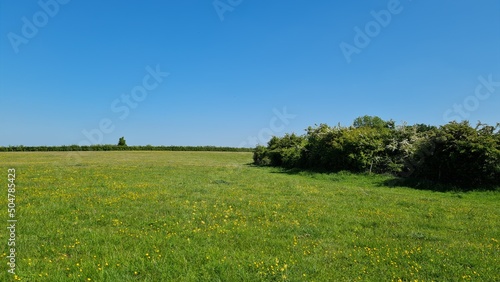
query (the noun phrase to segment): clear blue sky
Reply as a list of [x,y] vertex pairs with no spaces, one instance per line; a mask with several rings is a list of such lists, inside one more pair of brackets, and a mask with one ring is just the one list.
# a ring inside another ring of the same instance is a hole
[[[43,7],[36,1],[0,1],[0,145],[65,145],[99,141],[106,144],[115,143],[124,135],[129,145],[186,145],[253,146],[256,141],[266,141],[270,133],[282,135],[286,132],[303,133],[307,126],[321,123],[350,125],[355,117],[367,114],[402,122],[441,125],[454,118],[493,124],[500,121],[500,0],[471,1],[446,0],[440,1],[407,0],[395,1],[267,1],[245,0],[121,1],[42,0]],[[170,74],[157,81],[146,70],[148,66]],[[290,117],[283,122],[276,113],[285,108]],[[350,46],[357,51],[347,56],[341,46]],[[133,91],[137,100],[121,101],[122,95],[131,97]],[[479,81],[480,76],[493,81],[486,86]],[[462,113],[458,113],[454,105],[462,107]],[[103,130],[98,125],[104,121]],[[90,132],[88,138],[82,131]]]

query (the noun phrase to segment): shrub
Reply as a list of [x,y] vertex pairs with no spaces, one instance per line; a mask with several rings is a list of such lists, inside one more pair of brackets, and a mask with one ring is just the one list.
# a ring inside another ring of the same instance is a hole
[[283,137],[272,137],[267,146],[258,146],[254,151],[254,163],[258,165],[280,166],[286,168],[300,168],[331,172],[341,171],[387,173],[405,177],[414,177],[458,186],[464,188],[471,187],[500,185],[500,124],[491,126],[479,123],[474,129],[468,122],[452,122],[438,128],[422,124],[397,126],[391,121],[387,122],[377,117],[364,116],[356,119],[352,127],[330,127],[325,124],[306,128],[306,135],[287,134]]
[[426,157],[424,159],[418,170],[417,176],[431,180],[457,185],[461,187],[474,187],[492,185],[498,185],[500,172],[500,143],[498,137],[498,125],[495,127],[480,124],[475,128],[471,127],[467,121],[459,123],[453,122],[443,126],[438,130],[436,135],[432,136],[428,141],[427,148],[433,148],[433,152]]

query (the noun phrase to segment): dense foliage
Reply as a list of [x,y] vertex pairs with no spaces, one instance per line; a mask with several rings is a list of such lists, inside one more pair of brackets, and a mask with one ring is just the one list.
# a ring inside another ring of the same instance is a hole
[[479,123],[475,128],[467,122],[452,122],[438,128],[422,124],[396,126],[393,121],[384,121],[378,117],[365,116],[357,118],[351,127],[336,126],[332,127],[325,124],[307,128],[304,135],[287,134],[281,138],[273,137],[268,143],[267,147],[259,146],[254,149],[254,163],[258,165],[280,166],[286,168],[297,168],[331,172],[341,171],[387,173],[403,177],[417,178],[455,185],[459,187],[472,187],[500,185],[500,124],[493,126]]
[[120,137],[117,145],[120,146],[127,146],[126,141],[124,137]]
[[111,145],[101,145],[81,146],[77,145],[63,146],[24,146],[16,146],[0,147],[0,152],[18,152],[41,151],[217,151],[240,152],[249,152],[253,150],[249,148],[220,147],[212,146],[154,146],[150,145],[144,146]]

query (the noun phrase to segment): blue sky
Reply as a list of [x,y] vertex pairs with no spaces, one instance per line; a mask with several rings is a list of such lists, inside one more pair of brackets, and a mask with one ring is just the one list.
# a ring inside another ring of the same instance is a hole
[[[37,1],[0,1],[0,146],[17,145],[60,145],[116,142],[123,135],[129,145],[192,145],[249,146],[266,142],[271,134],[282,135],[286,132],[303,133],[306,127],[320,123],[350,125],[355,117],[372,114],[400,122],[442,125],[451,119],[477,121],[493,124],[500,121],[500,1],[419,1],[415,0],[365,1],[252,1],[248,0],[116,1],[41,0]],[[160,71],[161,76],[156,80],[150,72]],[[121,99],[128,96],[128,103]]]

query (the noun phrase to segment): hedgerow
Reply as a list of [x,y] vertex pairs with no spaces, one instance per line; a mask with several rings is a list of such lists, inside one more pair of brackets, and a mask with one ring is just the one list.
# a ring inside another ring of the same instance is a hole
[[396,126],[393,121],[384,121],[378,117],[365,116],[356,119],[351,127],[337,126],[331,127],[326,124],[307,128],[304,135],[287,134],[282,137],[273,137],[266,147],[260,146],[254,149],[254,164],[264,165],[331,172],[346,171],[356,172],[387,173],[406,178],[411,177],[453,185],[462,189],[500,185],[500,123],[495,126],[479,123],[473,128],[468,121],[454,122],[438,127],[421,124]]

